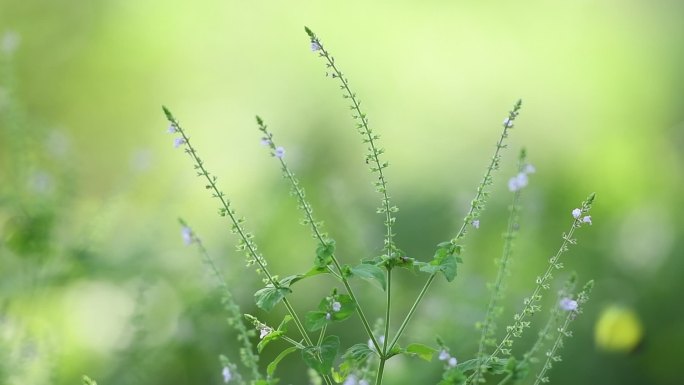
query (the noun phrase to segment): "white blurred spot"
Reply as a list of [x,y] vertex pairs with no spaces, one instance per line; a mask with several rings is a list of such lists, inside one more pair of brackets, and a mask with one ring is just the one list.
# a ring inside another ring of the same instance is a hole
[[669,213],[665,208],[658,206],[643,206],[635,209],[624,218],[616,236],[616,249],[613,258],[619,266],[636,274],[653,273],[663,264],[671,250],[674,240],[674,227]]

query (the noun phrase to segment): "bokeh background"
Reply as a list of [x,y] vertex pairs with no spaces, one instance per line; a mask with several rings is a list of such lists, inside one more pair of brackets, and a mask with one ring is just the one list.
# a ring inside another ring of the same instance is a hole
[[[478,335],[473,326],[483,315],[487,298],[486,282],[493,279],[510,197],[505,181],[515,173],[516,152],[524,145],[537,170],[524,193],[524,214],[500,331],[508,323],[571,221],[570,212],[591,192],[597,192],[592,227],[580,228],[577,245],[564,257],[567,270],[596,281],[595,291],[550,378],[556,384],[680,384],[684,325],[682,272],[684,106],[684,3],[675,0],[463,2],[445,1],[312,2],[164,1],[52,1],[0,0],[2,76],[0,86],[0,226],[0,382],[10,384],[77,384],[85,372],[103,384],[221,384],[219,353],[237,359],[237,344],[220,305],[219,296],[195,249],[182,244],[178,216],[189,221],[220,265],[242,309],[276,324],[283,310],[267,315],[254,307],[252,294],[261,284],[234,248],[236,242],[182,150],[174,149],[160,105],[168,105],[185,126],[206,163],[254,233],[272,268],[283,276],[307,270],[315,248],[275,163],[261,146],[253,115],[261,115],[287,150],[286,158],[303,182],[316,211],[338,243],[339,256],[348,263],[377,254],[382,246],[382,218],[374,213],[379,200],[363,161],[364,149],[336,83],[325,76],[324,64],[311,50],[303,25],[311,27],[336,57],[362,102],[386,149],[390,193],[400,209],[396,227],[398,243],[409,255],[426,261],[435,244],[454,234],[489,160],[504,117],[516,98],[525,101],[479,231],[468,234],[465,261],[454,284],[437,283],[407,331],[412,341],[433,344],[439,334],[462,362],[474,355]],[[440,375],[441,363],[398,358],[390,361],[386,384],[436,383]],[[330,282],[323,278],[303,282],[292,298],[299,310],[310,310],[328,291]],[[410,305],[425,278],[406,273],[396,278],[396,317]],[[293,356],[284,361],[279,375],[286,384],[307,382],[300,360]],[[382,294],[360,281],[371,316],[382,315]],[[353,342],[365,341],[355,317],[335,329]],[[596,324],[608,321],[607,343],[596,343]],[[520,354],[535,333],[515,345]],[[261,364],[278,352],[273,345]]]

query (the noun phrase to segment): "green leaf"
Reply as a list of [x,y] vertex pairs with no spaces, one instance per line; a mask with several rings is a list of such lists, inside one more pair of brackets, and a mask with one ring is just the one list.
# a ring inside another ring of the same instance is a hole
[[264,349],[266,345],[272,341],[279,339],[280,339],[281,336],[285,334],[285,332],[281,331],[272,331],[272,332],[268,334],[258,343],[257,348],[257,349],[260,354],[263,349]]
[[432,261],[428,263],[420,262],[415,263],[419,270],[427,273],[434,274],[438,272],[442,272],[449,283],[456,277],[457,271],[457,263],[462,261],[457,255],[460,255],[462,249],[460,245],[454,245],[449,242],[445,242],[439,244]]
[[379,267],[375,265],[362,263],[362,264],[352,267],[350,271],[352,275],[369,281],[373,283],[378,284],[383,291],[385,291],[387,286],[386,281],[386,277],[384,271]]
[[323,243],[319,244],[316,250],[316,254],[315,267],[324,267],[332,262],[332,257],[334,253],[335,249],[335,241],[331,239]]
[[351,361],[356,363],[360,363],[364,361],[367,357],[369,355],[374,352],[372,351],[367,344],[360,343],[353,345],[347,349],[343,356],[346,361]]
[[279,286],[289,288],[293,284],[305,278],[321,274],[327,273],[329,271],[324,267],[314,267],[306,273],[288,276],[284,278],[279,281]]
[[264,288],[259,290],[255,294],[256,305],[260,308],[266,311],[272,310],[274,306],[284,298],[287,294],[292,293],[290,289],[286,287],[278,287],[268,286]]
[[284,332],[287,332],[287,329],[286,324],[290,322],[293,318],[293,317],[288,314],[289,315],[285,315],[284,318],[279,325],[276,330]]
[[268,377],[271,377],[275,371],[280,361],[288,355],[297,350],[297,349],[298,348],[293,346],[286,349],[279,354],[267,367],[267,373]]
[[307,329],[312,332],[318,330],[322,328],[329,323],[327,316],[328,313],[325,311],[311,311],[306,314],[305,319],[305,325]]
[[429,346],[422,344],[416,343],[412,343],[407,346],[405,350],[408,354],[417,356],[422,359],[426,361],[431,361],[434,354],[437,350]]
[[326,337],[325,337],[320,346],[313,346],[305,348],[302,352],[303,359],[308,366],[323,376],[329,375],[335,358],[337,355],[339,348],[340,341],[338,336],[331,335]]

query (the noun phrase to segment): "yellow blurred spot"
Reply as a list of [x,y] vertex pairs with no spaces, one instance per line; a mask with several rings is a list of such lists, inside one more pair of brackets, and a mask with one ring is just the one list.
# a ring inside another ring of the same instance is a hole
[[643,326],[637,314],[630,308],[617,305],[611,305],[603,310],[595,326],[595,341],[598,347],[606,351],[619,352],[631,352],[637,347],[643,336]]

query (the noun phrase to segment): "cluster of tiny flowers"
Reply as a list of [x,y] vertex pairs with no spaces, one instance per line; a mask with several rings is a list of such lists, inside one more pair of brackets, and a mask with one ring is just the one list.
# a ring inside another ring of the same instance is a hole
[[578,304],[576,300],[572,300],[571,298],[565,297],[566,298],[562,298],[559,302],[559,305],[562,310],[569,311],[576,311],[578,307]]
[[451,356],[446,350],[441,350],[438,357],[440,361],[445,361],[448,366],[450,367],[454,367],[456,366],[458,362],[456,358]]
[[523,170],[513,177],[508,181],[508,189],[513,192],[517,191],[527,186],[528,182],[528,175],[533,173],[537,170],[530,164],[526,164],[523,168]]
[[[174,139],[174,148],[177,148],[186,143],[185,139],[181,137],[178,137]],[[175,124],[170,124],[167,130],[168,133],[173,134],[178,133],[179,131]]]
[[226,366],[222,368],[222,374],[224,383],[228,383],[232,378],[232,374],[230,370],[231,369]]
[[188,226],[183,226],[181,230],[181,234],[183,241],[185,245],[189,245],[192,244],[193,240],[193,236],[191,228],[187,227]]
[[[577,208],[573,210],[572,213],[573,218],[578,219],[579,219],[582,213],[581,209]],[[584,223],[592,224],[591,216],[585,216],[580,220]]]
[[513,121],[509,118],[507,116],[502,123],[506,128],[512,128],[514,126]]
[[[342,307],[341,303],[337,301],[333,301],[331,305],[332,311],[334,312],[338,312],[340,311]],[[330,320],[332,315],[331,314],[329,311],[326,315],[326,319],[329,320]]]

